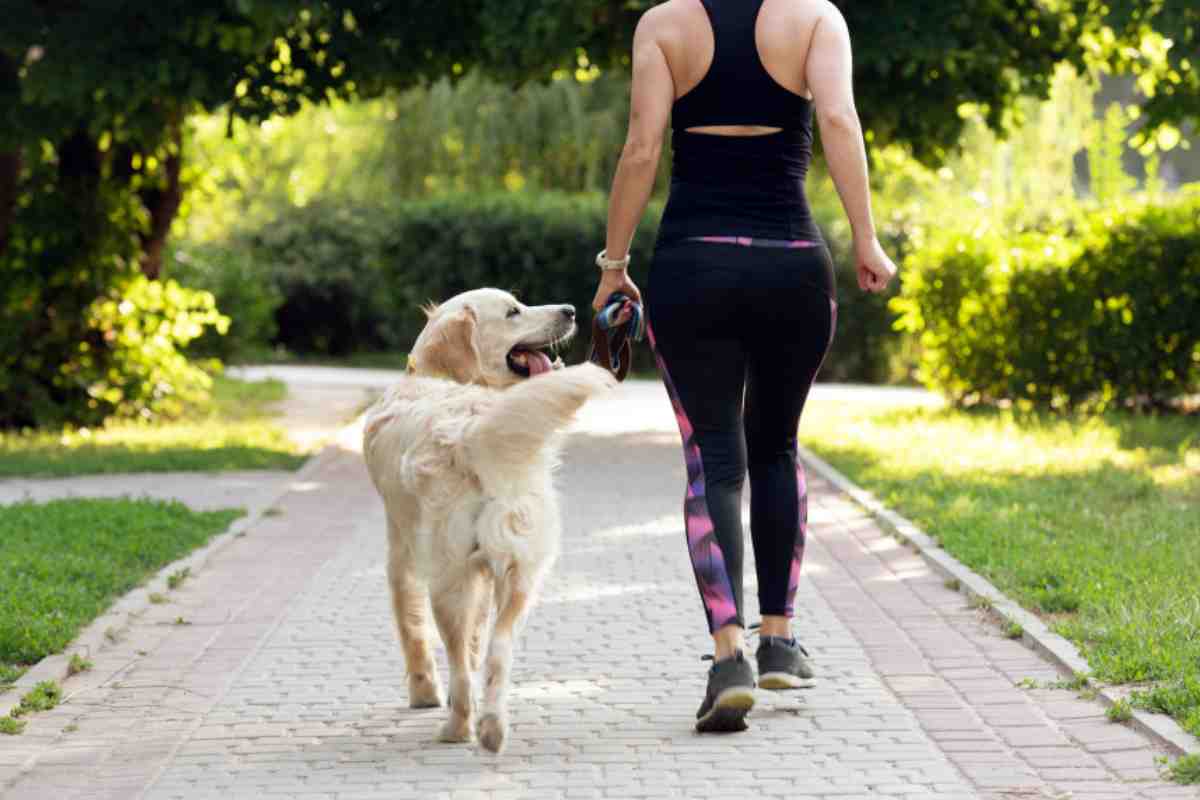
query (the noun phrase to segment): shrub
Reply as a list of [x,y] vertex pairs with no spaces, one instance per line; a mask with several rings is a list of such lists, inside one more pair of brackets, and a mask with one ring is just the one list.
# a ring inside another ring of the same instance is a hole
[[893,301],[904,329],[921,337],[920,379],[959,402],[1016,400],[1040,406],[1164,405],[1200,386],[1200,197],[1184,196],[1163,207],[1143,203],[1091,212],[1075,225],[1048,232],[1031,232],[1005,237],[985,226],[976,231],[944,231],[907,259],[903,294]]
[[275,314],[283,299],[277,286],[258,270],[255,261],[243,250],[211,244],[175,248],[167,261],[164,274],[185,286],[203,288],[214,296],[217,309],[231,321],[224,333],[215,326],[208,327],[203,334],[186,347],[189,354],[214,357],[227,361],[236,356],[248,357],[259,353],[274,339],[277,329]]
[[213,381],[200,365],[190,362],[181,350],[191,341],[201,336],[209,326],[224,331],[230,320],[217,312],[212,294],[184,288],[174,281],[151,281],[140,274],[119,283],[92,304],[87,313],[89,335],[79,346],[79,355],[62,366],[62,373],[87,393],[89,411],[100,421],[113,417],[148,419],[179,416],[187,406],[206,402]]
[[[233,264],[247,262],[228,284],[221,283],[221,270],[196,268],[207,248],[180,248],[192,263],[173,273],[218,295],[218,307],[237,318],[237,306],[263,311],[269,304],[251,298],[248,287],[267,287],[282,300],[275,313],[276,336],[268,342],[265,325],[246,326],[242,331],[257,331],[250,342],[240,340],[225,348],[205,350],[233,359],[272,343],[298,354],[341,355],[358,351],[407,350],[425,322],[418,306],[484,285],[510,290],[530,303],[571,302],[586,320],[598,277],[591,261],[603,243],[607,213],[606,198],[600,195],[508,193],[478,196],[450,196],[404,203],[391,208],[322,201],[289,210],[267,227],[236,237],[219,251]],[[841,227],[829,224],[839,283],[839,333],[822,373],[824,379],[881,381],[893,376],[897,348],[886,298],[858,290],[849,249],[840,244]],[[645,287],[661,206],[655,202],[646,213],[634,241],[631,272],[640,286]],[[583,359],[589,334],[584,329],[566,360]],[[640,349],[636,367],[654,369],[647,349]],[[223,297],[232,297],[237,305],[226,305]]]

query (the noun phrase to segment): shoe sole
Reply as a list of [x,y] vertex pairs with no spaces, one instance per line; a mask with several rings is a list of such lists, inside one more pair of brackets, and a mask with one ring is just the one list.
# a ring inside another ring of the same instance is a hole
[[753,689],[746,687],[734,687],[721,692],[716,699],[712,709],[696,722],[696,732],[740,732],[749,728],[744,719],[754,705]]
[[761,675],[758,681],[759,688],[770,690],[782,690],[812,688],[816,685],[811,679],[802,678],[787,672],[774,672]]

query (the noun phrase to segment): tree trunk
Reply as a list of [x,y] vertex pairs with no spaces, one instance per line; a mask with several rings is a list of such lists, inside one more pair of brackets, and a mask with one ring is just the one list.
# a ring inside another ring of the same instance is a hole
[[12,152],[0,152],[0,257],[5,253],[8,244],[11,228],[15,218],[16,206],[18,195],[18,184],[22,163],[20,150]]
[[[15,217],[18,192],[18,182],[22,164],[20,149],[14,143],[12,151],[0,151],[0,257],[6,251]],[[4,53],[0,51],[0,95],[9,100],[15,100],[19,95],[19,85],[15,62]]]
[[163,255],[171,226],[177,214],[182,198],[180,178],[182,155],[182,143],[181,126],[177,122],[171,126],[169,152],[164,163],[165,186],[147,191],[142,193],[143,202],[149,212],[151,222],[149,231],[141,237],[143,252],[141,259],[141,268],[144,275],[151,280],[157,280],[161,274]]

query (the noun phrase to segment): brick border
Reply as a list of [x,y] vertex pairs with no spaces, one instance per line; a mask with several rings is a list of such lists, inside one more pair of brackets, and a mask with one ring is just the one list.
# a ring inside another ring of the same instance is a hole
[[9,716],[20,704],[21,698],[39,682],[54,681],[61,683],[69,677],[68,670],[71,656],[75,654],[86,656],[100,651],[108,642],[107,632],[113,630],[118,636],[128,628],[131,619],[145,612],[151,605],[150,594],[167,591],[168,576],[186,568],[197,573],[217,554],[234,542],[238,536],[253,527],[287,494],[293,490],[293,484],[307,479],[318,471],[335,456],[343,427],[322,449],[308,459],[279,490],[270,495],[259,508],[233,521],[226,531],[213,538],[208,544],[165,566],[152,577],[114,602],[110,608],[94,620],[60,653],[47,656],[27,670],[11,687],[12,697],[0,696],[0,717]]
[[[1020,625],[1024,632],[1020,640],[1069,677],[1079,673],[1090,674],[1090,666],[1071,642],[1050,630],[1039,618],[1010,599],[989,581],[950,555],[933,539],[908,519],[888,508],[871,493],[860,487],[806,447],[799,446],[801,459],[816,473],[865,509],[899,540],[909,545],[930,564],[944,579],[957,581],[962,592],[972,599],[984,597],[1002,620]],[[1200,740],[1190,734],[1168,716],[1134,709],[1129,725],[1176,754],[1200,753]],[[1098,688],[1097,695],[1107,708],[1125,697],[1117,688]]]

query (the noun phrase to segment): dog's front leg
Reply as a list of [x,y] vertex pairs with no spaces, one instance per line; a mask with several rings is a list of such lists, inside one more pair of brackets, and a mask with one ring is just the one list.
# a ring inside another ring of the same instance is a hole
[[472,682],[471,641],[477,629],[476,618],[482,605],[480,601],[486,586],[482,575],[473,571],[461,579],[441,585],[432,594],[434,616],[445,646],[450,673],[450,716],[439,732],[438,739],[444,742],[463,742],[471,740],[474,704]]
[[484,748],[495,753],[502,749],[508,732],[507,700],[513,656],[514,640],[520,629],[531,602],[531,583],[526,582],[516,568],[511,568],[495,580],[495,595],[498,612],[489,647],[486,669],[483,712],[479,722],[479,741]]

